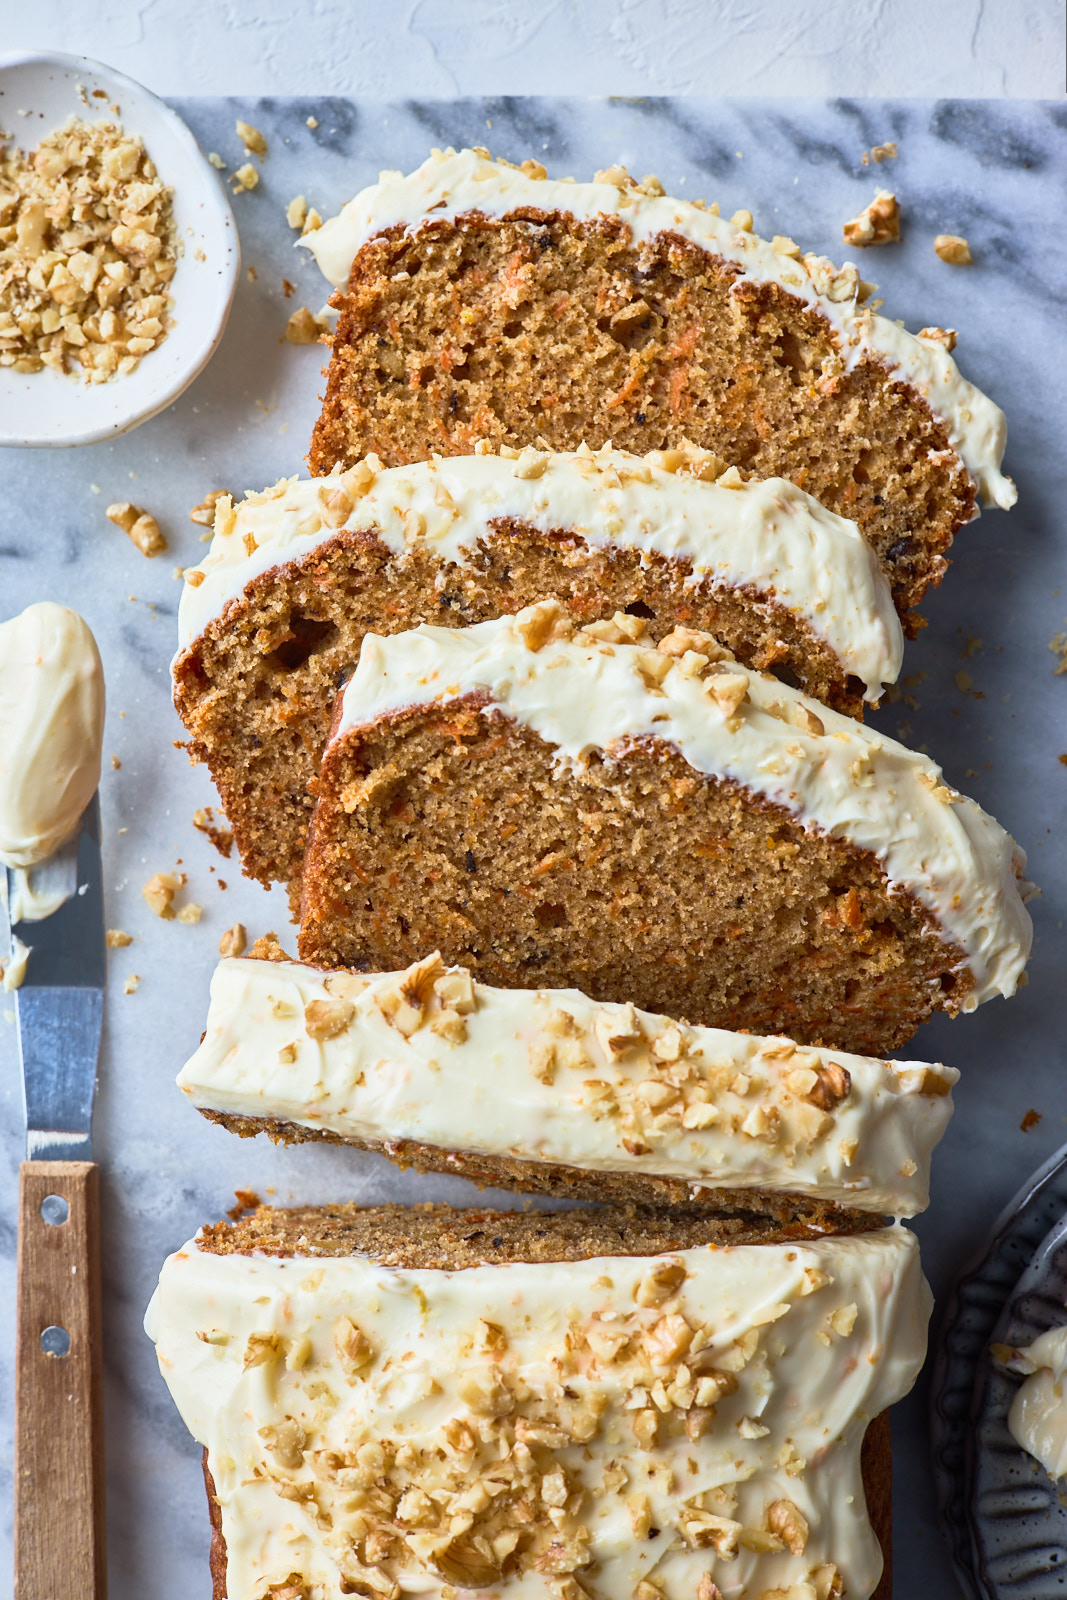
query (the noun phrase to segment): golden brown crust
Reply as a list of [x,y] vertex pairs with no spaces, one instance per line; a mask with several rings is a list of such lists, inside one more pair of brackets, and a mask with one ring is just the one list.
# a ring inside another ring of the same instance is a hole
[[672,746],[645,739],[572,770],[557,770],[551,745],[501,714],[484,715],[490,698],[480,693],[391,715],[330,743],[324,759],[303,877],[301,958],[321,965],[396,970],[438,948],[447,964],[467,965],[480,981],[504,987],[577,987],[599,1000],[615,1000],[707,1025],[769,1033],[879,1056],[901,1047],[935,1008],[955,1012],[972,981],[961,950],[940,937],[930,913],[908,894],[891,887],[874,855],[802,825],[784,809],[729,782],[696,773]]
[[893,1585],[892,1512],[892,1460],[891,1413],[885,1410],[872,1420],[865,1433],[861,1454],[861,1469],[869,1516],[883,1554],[883,1573],[871,1600],[892,1600]]
[[251,581],[174,664],[174,699],[190,738],[189,753],[209,766],[247,873],[265,883],[298,878],[312,802],[307,787],[318,769],[336,689],[357,660],[365,633],[392,634],[424,623],[457,628],[512,612],[547,597],[558,597],[579,624],[629,609],[646,618],[651,639],[658,640],[679,624],[714,633],[729,650],[748,665],[778,673],[847,715],[862,715],[862,684],[843,673],[839,659],[796,616],[765,593],[691,580],[691,563],[617,547],[600,551],[566,529],[546,533],[508,518],[496,520],[464,566],[442,561],[429,549],[396,554],[371,531],[341,531],[304,558],[279,565]]
[[478,1186],[609,1204],[707,1209],[718,1214],[761,1215],[784,1226],[799,1220],[816,1233],[848,1232],[853,1223],[853,1212],[810,1196],[757,1189],[704,1188],[677,1178],[637,1172],[588,1170],[555,1163],[445,1149],[407,1139],[379,1140],[351,1137],[273,1117],[253,1117],[198,1106],[201,1115],[245,1139],[265,1134],[275,1143],[327,1142],[386,1156],[403,1170],[447,1173],[467,1179]]
[[333,298],[340,309],[322,412],[312,437],[308,464],[318,474],[375,450],[388,465],[442,453],[467,454],[479,438],[519,446],[543,441],[554,450],[606,443],[641,452],[690,439],[746,470],[788,477],[832,509],[857,521],[883,561],[902,619],[942,577],[952,536],[975,514],[975,485],[924,398],[871,355],[846,372],[829,322],[777,285],[744,279],[736,266],[671,233],[635,250],[618,218],[586,219],[528,208],[498,221],[473,212],[452,222],[432,221],[409,235],[396,227],[367,242],[354,259],[347,291]]
[[227,1551],[222,1529],[221,1509],[216,1496],[216,1490],[208,1459],[207,1448],[202,1451],[202,1468],[207,1496],[211,1531],[209,1562],[212,1585],[212,1600],[227,1600]]

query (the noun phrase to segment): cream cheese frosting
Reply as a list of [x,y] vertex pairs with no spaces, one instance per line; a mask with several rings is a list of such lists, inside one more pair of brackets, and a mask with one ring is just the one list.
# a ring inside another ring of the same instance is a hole
[[1027,1374],[1014,1399],[1008,1414],[1008,1428],[1015,1441],[1044,1467],[1052,1479],[1058,1480],[1067,1475],[1067,1325],[1047,1330],[1030,1345],[1010,1352],[1009,1364],[1013,1370]]
[[883,1566],[865,1506],[859,1450],[867,1422],[910,1390],[924,1358],[930,1301],[913,1236],[896,1226],[872,1234],[817,1242],[689,1249],[672,1256],[598,1258],[561,1264],[507,1264],[446,1271],[383,1268],[364,1256],[216,1256],[190,1243],[167,1260],[145,1319],[163,1375],[188,1429],[206,1449],[221,1513],[230,1600],[255,1600],[296,1573],[309,1600],[338,1600],[344,1592],[445,1598],[470,1589],[520,1600],[654,1600],[664,1595],[743,1597],[867,1600]]
[[199,567],[188,569],[179,609],[179,646],[186,649],[256,577],[275,566],[304,558],[342,531],[371,531],[396,554],[423,547],[445,563],[468,564],[496,519],[513,519],[542,531],[574,530],[594,549],[616,546],[690,565],[688,582],[746,588],[796,614],[841,660],[845,672],[861,678],[871,701],[899,674],[904,642],[887,581],[873,552],[854,523],[827,510],[785,479],[742,481],[705,452],[691,448],[642,456],[609,449],[564,453],[533,451],[453,457],[377,471],[376,457],[347,474],[315,480],[288,480],[217,515],[211,548]]
[[945,937],[962,947],[974,982],[963,1002],[965,1011],[996,994],[1013,994],[1029,953],[1033,929],[1019,889],[1026,856],[989,814],[946,784],[941,770],[932,760],[817,703],[798,691],[729,659],[709,663],[699,646],[678,657],[610,637],[611,623],[573,633],[553,601],[509,617],[455,630],[424,626],[390,638],[366,635],[357,669],[344,692],[335,741],[370,721],[415,706],[485,690],[493,702],[485,712],[515,718],[555,748],[559,767],[580,765],[592,750],[611,751],[637,739],[668,742],[697,771],[733,781],[782,806],[798,820],[874,854],[893,887],[907,891],[934,914]]
[[413,1141],[442,1149],[560,1164],[591,1170],[658,1174],[684,1179],[693,1190],[746,1187],[804,1194],[866,1210],[911,1216],[928,1204],[930,1156],[951,1118],[955,1069],[918,1062],[888,1062],[843,1052],[795,1046],[791,1041],[690,1026],[625,1005],[596,1003],[576,990],[505,990],[474,982],[464,968],[446,968],[436,955],[401,973],[363,975],[258,959],[224,959],[214,971],[205,1035],[176,1082],[196,1108],[271,1119],[360,1140]]
[[473,212],[499,219],[517,211],[563,212],[583,221],[609,215],[626,223],[636,247],[672,233],[741,268],[744,279],[774,283],[821,314],[833,329],[846,369],[872,357],[885,363],[894,377],[912,385],[947,426],[951,445],[970,472],[985,504],[1009,508],[1018,498],[1014,484],[1000,472],[1006,440],[1006,423],[1001,409],[963,377],[942,341],[915,335],[861,304],[859,271],[852,265],[837,273],[826,257],[802,256],[789,239],[770,243],[711,209],[665,196],[653,181],[637,187],[622,168],[612,168],[609,181],[548,180],[536,163],[526,163],[527,171],[491,159],[481,150],[436,150],[410,175],[388,170],[346,204],[338,215],[297,242],[312,252],[325,277],[338,289],[346,288],[355,254],[373,237],[398,226],[412,233],[427,223],[450,222]]
[[75,611],[51,602],[40,602],[0,626],[0,862],[14,869],[29,869],[47,860],[73,834],[99,783],[105,703],[103,670],[96,643],[88,626]]

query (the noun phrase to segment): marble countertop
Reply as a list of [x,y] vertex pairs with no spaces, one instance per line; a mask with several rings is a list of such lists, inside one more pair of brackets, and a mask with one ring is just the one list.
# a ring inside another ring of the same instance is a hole
[[[1067,124],[1061,104],[962,101],[484,100],[380,102],[302,98],[175,101],[201,143],[235,167],[246,158],[233,129],[238,116],[261,128],[271,145],[257,190],[234,199],[245,268],[223,347],[197,383],[169,410],[121,441],[80,450],[0,455],[5,524],[0,539],[0,616],[45,597],[75,605],[93,626],[106,664],[109,704],[102,791],[109,926],[127,929],[136,942],[110,954],[110,985],[94,1136],[104,1173],[105,1305],[112,1600],[207,1596],[207,1520],[195,1448],[171,1404],[140,1322],[162,1258],[227,1207],[239,1186],[285,1201],[471,1196],[461,1181],[403,1178],[379,1159],[312,1145],[288,1151],[236,1139],[203,1121],[179,1098],[172,1079],[200,1036],[219,935],[239,919],[253,937],[272,928],[292,947],[283,898],[246,881],[192,826],[193,811],[215,800],[205,771],[189,768],[168,693],[179,585],[174,568],[194,563],[203,548],[187,513],[210,487],[257,488],[301,469],[320,390],[320,351],[282,341],[289,311],[323,304],[326,288],[285,224],[284,207],[299,192],[327,216],[384,165],[414,166],[432,144],[484,143],[513,160],[535,155],[556,173],[582,176],[618,161],[659,175],[669,190],[752,210],[761,233],[786,232],[807,247],[841,258],[840,230],[883,183],[895,188],[904,209],[904,243],[862,256],[862,269],[908,326],[957,326],[962,370],[1002,404],[1010,417],[1007,467],[1020,487],[1014,511],[987,513],[958,539],[956,565],[925,607],[929,625],[908,651],[903,700],[878,714],[887,731],[930,752],[1026,846],[1044,897],[1034,905],[1037,938],[1028,989],[955,1022],[926,1025],[907,1054],[948,1059],[963,1070],[956,1118],[936,1160],[932,1211],[916,1224],[934,1291],[942,1294],[998,1210],[1030,1170],[1067,1137],[1067,1079],[1062,1064],[1067,771],[1067,684],[1048,641],[1067,627],[1064,430],[1067,425],[1067,230],[1063,209]],[[897,1593],[946,1600],[958,1593],[936,1528],[922,1386],[896,1413]],[[13,1307],[15,1185],[23,1141],[12,1010],[0,999],[0,1303]],[[198,927],[156,921],[139,892],[151,874],[179,865],[204,913]],[[103,514],[119,498],[151,509],[170,539],[170,552],[148,563]],[[13,1328],[10,1310],[0,1323],[0,1472],[9,1481]],[[931,241],[940,231],[967,235],[976,265],[954,270],[935,258]],[[897,161],[864,168],[861,152],[895,139]],[[1031,1108],[1042,1118],[1028,1133],[1019,1126]],[[128,973],[141,975],[136,994],[122,992]]]

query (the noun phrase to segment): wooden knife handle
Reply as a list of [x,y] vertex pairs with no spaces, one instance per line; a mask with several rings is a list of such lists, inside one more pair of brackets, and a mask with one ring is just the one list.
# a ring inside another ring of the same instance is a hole
[[[92,1162],[30,1161],[20,1166],[18,1233],[18,1288],[15,1433],[15,1591],[17,1600],[106,1600],[106,1576],[102,1378],[102,1322],[99,1225],[99,1167]],[[63,1332],[70,1338],[67,1354],[46,1353],[64,1346]]]

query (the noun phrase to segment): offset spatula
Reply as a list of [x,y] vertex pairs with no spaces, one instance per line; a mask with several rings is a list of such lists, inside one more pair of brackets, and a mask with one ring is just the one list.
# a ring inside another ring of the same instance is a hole
[[73,894],[51,918],[12,927],[31,949],[26,975],[16,999],[27,1121],[27,1160],[20,1166],[15,1448],[15,1579],[17,1600],[104,1600],[106,1593],[99,1210],[99,1169],[91,1159],[90,1123],[103,1016],[105,948],[98,798],[94,798],[66,855]]

